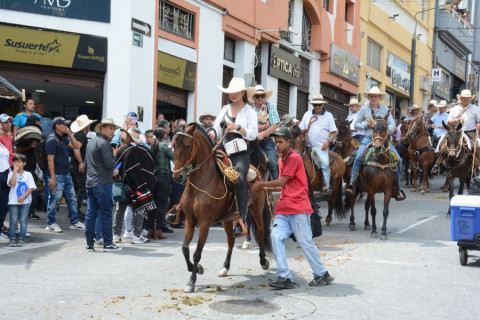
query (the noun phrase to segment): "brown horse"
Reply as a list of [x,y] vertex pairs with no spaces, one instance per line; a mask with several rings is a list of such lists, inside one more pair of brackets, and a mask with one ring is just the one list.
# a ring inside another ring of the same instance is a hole
[[[185,223],[184,240],[182,249],[191,277],[185,288],[185,292],[194,292],[197,275],[203,273],[203,267],[199,264],[202,251],[207,239],[210,227],[214,222],[223,221],[224,230],[227,236],[228,246],[227,255],[223,267],[217,275],[226,277],[230,266],[231,255],[235,240],[233,236],[233,224],[235,207],[233,189],[217,166],[214,153],[214,145],[204,130],[198,124],[193,123],[188,125],[185,131],[177,133],[175,137],[174,170],[173,177],[178,183],[187,184],[180,202],[181,208],[185,215]],[[254,235],[260,249],[260,263],[263,269],[268,270],[269,262],[266,258],[266,253],[270,255],[272,251],[270,236],[270,214],[268,209],[266,191],[259,190],[249,197],[251,201],[247,214],[251,216],[254,222],[252,226]],[[189,246],[194,234],[196,225],[199,227],[199,235],[196,249],[193,256],[193,264],[190,260]]]
[[388,125],[387,120],[389,113],[385,117],[376,119],[375,124],[372,130],[373,145],[370,156],[363,164],[359,172],[359,188],[367,193],[367,198],[365,204],[365,229],[369,225],[368,220],[368,214],[371,207],[372,225],[371,237],[376,238],[378,237],[376,225],[376,218],[375,195],[377,193],[384,192],[384,197],[383,222],[381,236],[382,241],[387,239],[386,229],[386,225],[389,212],[389,205],[393,192],[396,176],[396,169],[397,163],[393,163],[389,154]]
[[401,133],[400,139],[397,145],[399,145],[402,147],[398,148],[395,146],[399,152],[399,154],[402,158],[404,174],[405,178],[405,186],[410,187],[413,183],[413,167],[410,174],[409,167],[413,164],[412,160],[414,160],[413,153],[410,149],[410,140],[408,136],[409,130],[411,126],[412,122],[411,120],[401,121],[402,126],[400,128],[400,135]]
[[[333,157],[334,161],[330,163],[331,184],[333,187],[333,194],[327,199],[328,207],[328,214],[324,224],[329,225],[332,220],[332,214],[334,210],[336,218],[341,220],[345,218],[345,213],[342,201],[342,178],[345,172],[345,164],[340,156],[332,151],[329,151],[329,157]],[[326,186],[321,169],[317,170],[315,167],[309,152],[306,152],[307,129],[304,131],[297,127],[293,129],[292,148],[301,154],[302,156],[307,173],[309,179],[313,190],[318,191],[323,190],[323,187]]]
[[[413,120],[410,127],[408,136],[410,141],[410,148],[413,153],[415,162],[417,163],[422,172],[422,184],[420,188],[420,193],[423,194],[430,191],[430,184],[428,178],[429,168],[434,162],[436,156],[430,142],[429,136],[424,123],[421,117],[418,117]],[[417,165],[413,165],[413,181],[412,192],[415,192],[417,187]]]

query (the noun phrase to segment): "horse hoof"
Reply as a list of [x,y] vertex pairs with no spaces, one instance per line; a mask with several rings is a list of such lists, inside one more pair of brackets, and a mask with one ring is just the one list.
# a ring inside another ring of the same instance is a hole
[[330,224],[330,222],[325,221],[324,225],[327,226],[331,225]]
[[355,225],[354,224],[350,224],[352,225],[349,225],[349,230],[351,231],[355,231],[356,229]]
[[269,262],[270,261],[266,260],[266,263],[262,265],[261,266],[263,270],[268,270],[269,268]]
[[228,274],[228,269],[224,268],[222,268],[218,273],[218,277],[226,277]]
[[424,195],[425,193],[424,189],[423,191],[422,189],[420,192],[421,195]]
[[377,232],[372,232],[371,234],[371,238],[378,238],[378,236]]
[[383,235],[383,233],[380,238],[382,240],[387,240],[387,235]]
[[249,249],[250,245],[250,242],[246,240],[243,242],[242,249]]
[[366,225],[364,228],[364,230],[368,230],[366,231],[371,230],[371,227],[368,225]]
[[195,286],[193,285],[187,284],[184,289],[184,293],[193,293],[195,289]]
[[202,275],[204,273],[204,269],[202,265],[198,264],[198,274]]

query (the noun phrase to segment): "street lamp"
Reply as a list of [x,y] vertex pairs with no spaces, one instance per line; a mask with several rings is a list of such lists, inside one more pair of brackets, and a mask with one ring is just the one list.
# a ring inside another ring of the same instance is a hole
[[416,48],[416,44],[417,36],[416,31],[418,22],[417,17],[418,14],[422,13],[427,11],[434,10],[444,7],[449,6],[449,4],[445,4],[443,5],[437,6],[419,11],[415,13],[414,18],[415,16],[415,23],[414,32],[412,37],[411,52],[411,68],[410,87],[409,92],[410,90],[410,105],[413,105],[414,101],[414,95],[415,73],[415,68]]

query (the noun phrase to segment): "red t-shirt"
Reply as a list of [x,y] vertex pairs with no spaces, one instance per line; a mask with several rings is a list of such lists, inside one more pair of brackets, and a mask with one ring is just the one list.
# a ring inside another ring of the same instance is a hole
[[11,132],[6,135],[4,134],[0,135],[0,142],[7,148],[10,153],[9,159],[9,163],[12,167],[13,165],[13,160],[12,162],[13,156],[13,151],[12,140],[13,140]]
[[284,215],[306,213],[312,213],[313,211],[308,194],[308,182],[302,158],[300,154],[291,149],[288,150],[286,155],[282,156],[278,161],[279,169],[279,177],[286,176],[290,178],[286,184],[282,188],[280,198],[275,208],[275,215]]

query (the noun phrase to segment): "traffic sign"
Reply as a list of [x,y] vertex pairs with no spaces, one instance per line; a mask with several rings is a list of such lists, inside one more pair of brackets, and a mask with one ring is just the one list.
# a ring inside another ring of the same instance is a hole
[[135,32],[133,32],[132,44],[136,46],[144,48],[143,47],[143,35]]
[[432,82],[436,82],[441,81],[441,69],[432,69],[432,76],[431,78]]
[[151,25],[138,19],[132,18],[131,27],[132,30],[139,33],[150,37],[151,35]]

